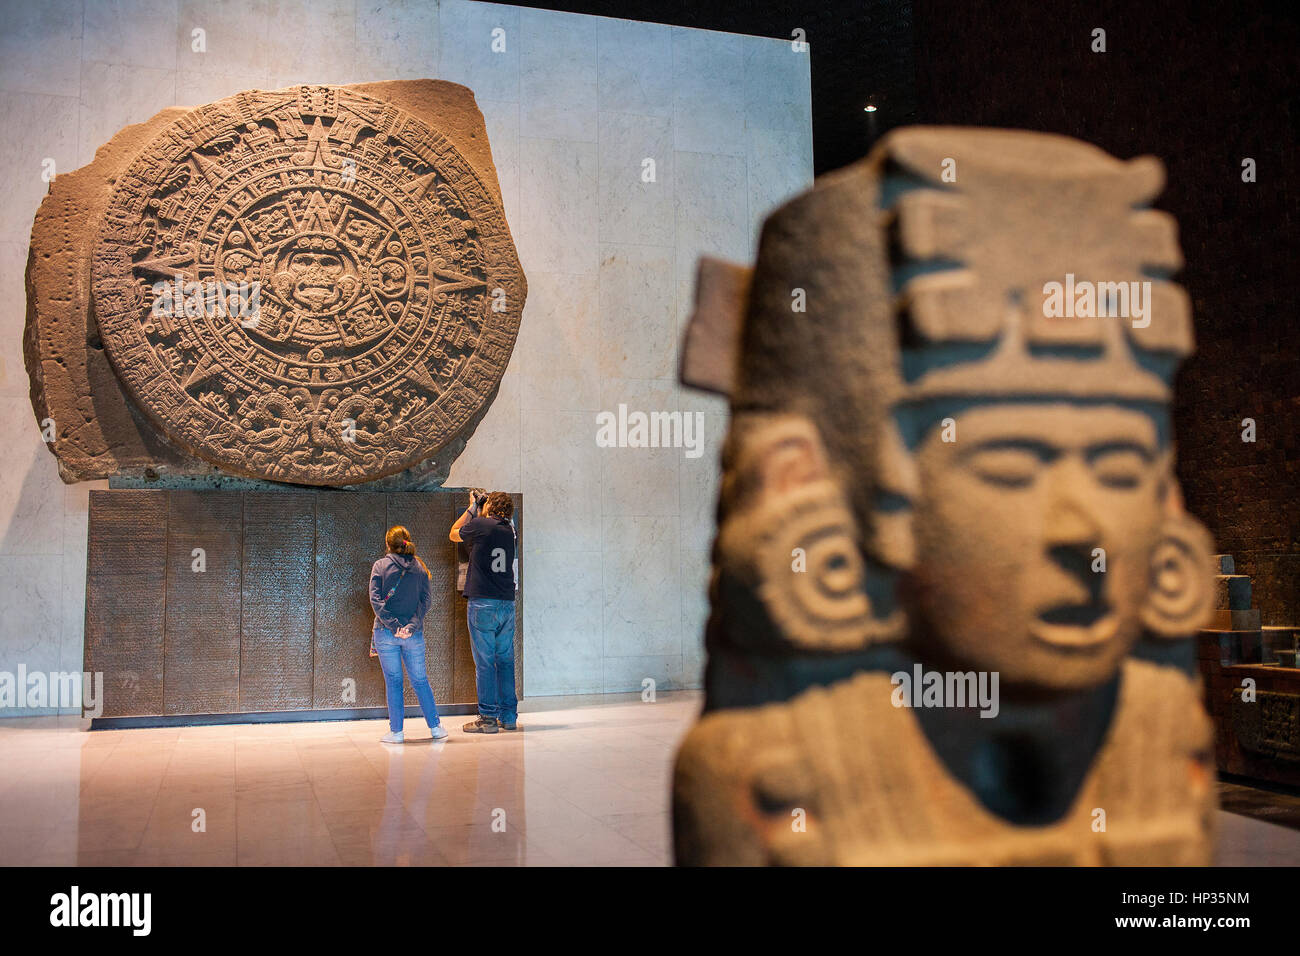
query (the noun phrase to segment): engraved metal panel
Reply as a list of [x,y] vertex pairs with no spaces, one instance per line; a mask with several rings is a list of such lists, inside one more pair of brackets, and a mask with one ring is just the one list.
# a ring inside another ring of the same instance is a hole
[[[374,561],[383,554],[386,513],[384,495],[321,491],[317,496],[313,708],[322,709],[355,706],[381,706],[385,704],[384,682],[378,661],[368,656],[373,619],[368,593],[369,572]],[[344,693],[346,680],[355,680],[356,701],[349,701]]]
[[303,710],[312,708],[312,691],[316,537],[315,494],[247,493],[243,496],[243,563],[241,655],[238,708],[241,712]]
[[516,558],[517,586],[515,600],[515,609],[516,615],[514,641],[515,678],[517,698],[522,699],[524,694],[523,667],[524,603],[522,599],[523,589],[523,560],[524,524],[522,494],[513,494],[512,499],[514,506],[514,517],[516,532]]
[[84,666],[89,673],[103,672],[104,678],[102,717],[163,713],[163,631],[166,567],[167,497],[152,492],[90,491]]
[[[439,705],[473,703],[476,698],[464,603],[456,589],[457,553],[446,533],[464,505],[462,493],[229,493],[162,491],[91,492],[86,632],[86,668],[105,672],[105,717],[235,713],[384,706],[382,669],[367,653],[373,617],[367,597],[371,563],[384,553],[384,531],[394,523],[408,527],[432,576],[430,610],[425,620],[426,666]],[[522,602],[517,600],[516,680],[522,695]],[[522,543],[522,503],[516,495],[516,523]],[[348,679],[355,681],[355,698],[346,693]],[[406,687],[407,704],[417,704],[413,692]]]
[[1231,719],[1234,734],[1243,749],[1284,761],[1300,761],[1300,695],[1282,692],[1258,691],[1256,700],[1242,701],[1240,693],[1234,692],[1230,698]]
[[456,592],[454,604],[453,696],[459,701],[477,701],[476,672],[472,653],[467,614],[467,601],[460,592]]
[[168,714],[230,713],[236,711],[240,653],[241,553],[242,506],[240,493],[173,491],[168,493],[167,562],[164,658],[164,712]]

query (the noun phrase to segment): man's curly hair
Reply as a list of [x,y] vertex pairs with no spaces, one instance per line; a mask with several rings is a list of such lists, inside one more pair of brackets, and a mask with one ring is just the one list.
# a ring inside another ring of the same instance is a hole
[[512,498],[508,493],[497,491],[489,494],[485,503],[484,510],[485,514],[508,520],[512,517],[514,509]]

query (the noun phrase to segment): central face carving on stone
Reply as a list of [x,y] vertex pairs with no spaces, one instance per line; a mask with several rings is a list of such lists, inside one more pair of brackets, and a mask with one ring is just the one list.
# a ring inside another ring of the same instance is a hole
[[400,471],[439,451],[487,403],[508,361],[523,304],[524,282],[499,200],[447,138],[409,113],[347,88],[305,87],[281,91],[245,93],[192,111],[155,139],[118,179],[92,263],[94,305],[104,344],[120,376],[139,405],[182,447],[230,472],[308,484],[352,484]]
[[281,302],[286,308],[306,310],[303,319],[310,322],[310,327],[294,328],[292,334],[316,339],[336,340],[350,345],[356,338],[334,318],[351,305],[360,286],[359,269],[351,252],[342,248],[335,237],[323,235],[308,235],[295,238],[281,254],[282,269],[275,273],[273,288]]
[[916,453],[920,483],[915,519],[917,551],[911,578],[925,595],[943,595],[943,600],[917,601],[918,625],[927,640],[969,666],[1000,673],[1007,683],[1042,683],[1066,687],[1093,686],[1114,672],[1140,635],[1142,606],[1148,590],[1151,553],[1159,540],[1166,461],[1153,420],[1147,414],[1119,406],[1045,404],[980,406],[962,413],[960,441],[947,442],[932,428]]

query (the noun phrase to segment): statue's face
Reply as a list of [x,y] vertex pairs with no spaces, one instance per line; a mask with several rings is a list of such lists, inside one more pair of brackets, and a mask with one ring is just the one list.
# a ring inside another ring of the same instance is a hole
[[1154,423],[1143,413],[1118,407],[1001,404],[970,409],[957,416],[955,441],[945,442],[942,428],[932,428],[917,453],[921,487],[914,515],[917,552],[910,583],[915,590],[911,608],[920,638],[971,669],[998,671],[1003,684],[1030,684],[1057,689],[1091,687],[1111,677],[1141,632],[1140,613],[1148,590],[1149,560],[1161,523],[1164,468]]

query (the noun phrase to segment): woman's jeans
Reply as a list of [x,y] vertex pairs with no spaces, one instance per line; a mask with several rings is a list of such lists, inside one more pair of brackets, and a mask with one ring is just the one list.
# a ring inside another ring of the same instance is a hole
[[476,672],[476,690],[480,715],[510,723],[517,719],[517,706],[514,659],[515,604],[513,600],[475,598],[468,600],[468,623]]
[[390,729],[394,734],[403,730],[405,706],[403,688],[403,664],[430,730],[439,724],[434,696],[426,674],[424,633],[419,632],[407,639],[399,639],[388,629],[378,628],[373,631],[373,639],[385,680]]

